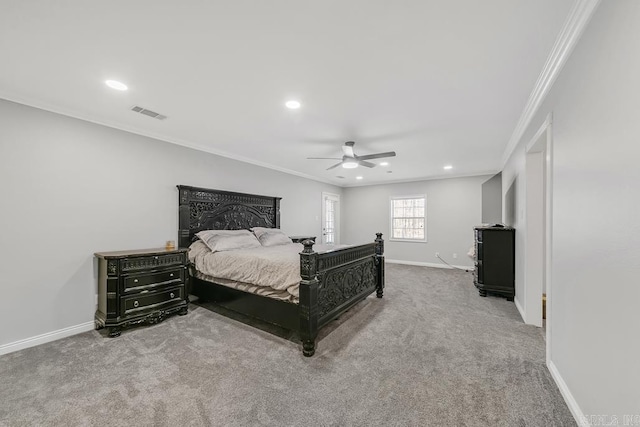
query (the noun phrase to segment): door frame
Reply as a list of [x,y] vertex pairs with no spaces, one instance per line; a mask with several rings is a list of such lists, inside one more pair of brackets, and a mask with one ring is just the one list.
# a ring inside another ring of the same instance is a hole
[[335,239],[334,244],[340,244],[340,221],[341,217],[340,212],[340,195],[335,193],[323,192],[321,194],[321,215],[320,234],[320,243],[325,244],[324,235],[326,208],[325,201],[330,198],[336,201],[337,207],[335,213]]
[[[543,164],[544,178],[543,192],[544,202],[543,221],[544,243],[542,247],[544,251],[544,283],[546,283],[546,360],[548,364],[551,359],[552,307],[553,302],[552,293],[552,219],[553,157],[553,114],[549,113],[537,132],[526,146],[525,153],[525,166],[528,160],[528,154],[543,153]],[[529,271],[530,266],[535,264],[529,257],[539,257],[540,253],[532,255],[529,247],[533,237],[527,232],[525,254],[525,322],[529,323],[527,319],[537,318],[542,326],[542,312],[536,307],[540,307],[543,290],[543,282],[533,283],[528,283]],[[530,206],[527,202],[526,211],[528,217],[535,208],[540,215],[540,206]],[[540,300],[540,304],[529,303],[527,299],[536,297]],[[536,242],[530,247],[539,250],[541,246],[535,246]],[[532,309],[539,313],[528,313]],[[528,231],[529,222],[527,218],[527,231]],[[529,173],[526,178],[529,179]]]

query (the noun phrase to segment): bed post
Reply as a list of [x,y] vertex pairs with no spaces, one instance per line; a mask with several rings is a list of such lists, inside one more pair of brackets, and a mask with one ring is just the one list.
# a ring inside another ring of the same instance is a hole
[[191,244],[190,237],[190,232],[189,221],[190,217],[189,196],[189,189],[184,186],[178,185],[179,195],[179,211],[178,248],[187,248]]
[[382,238],[382,233],[376,233],[377,238],[375,240],[376,246],[375,248],[376,258],[377,276],[376,295],[379,299],[383,297],[383,292],[385,280],[384,279],[385,272],[384,257],[384,241]]
[[302,242],[304,249],[300,254],[300,275],[302,279],[299,288],[300,337],[302,341],[303,349],[303,355],[307,357],[313,356],[315,352],[315,342],[318,330],[318,290],[317,267],[317,253],[313,251],[313,247],[314,241],[309,239]]

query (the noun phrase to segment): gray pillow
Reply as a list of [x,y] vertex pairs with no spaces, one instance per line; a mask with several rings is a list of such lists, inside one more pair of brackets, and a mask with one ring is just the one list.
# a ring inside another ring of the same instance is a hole
[[242,249],[260,247],[260,243],[254,234],[247,230],[204,230],[195,235],[213,252],[225,251],[237,249]]
[[259,241],[262,246],[267,247],[287,244],[291,244],[292,240],[284,233],[273,233],[267,232],[269,233],[264,233],[259,237]]
[[275,228],[271,228],[255,227],[251,229],[258,239],[261,245],[266,247],[273,246],[288,244],[292,243],[292,241],[282,230]]
[[275,232],[280,232],[280,229],[274,228],[256,227],[252,227],[251,230],[259,240],[260,236],[266,233],[273,232],[275,229]]

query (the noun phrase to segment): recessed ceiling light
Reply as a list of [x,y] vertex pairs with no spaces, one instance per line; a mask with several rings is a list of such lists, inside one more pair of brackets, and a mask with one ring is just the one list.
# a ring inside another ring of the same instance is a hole
[[119,81],[113,80],[106,80],[105,83],[107,86],[113,89],[121,91],[125,91],[129,89],[128,88],[127,85]]
[[362,180],[364,178],[361,176],[356,176],[357,181],[358,180]]
[[382,162],[381,161],[380,166],[387,166],[390,164],[387,162]]
[[294,100],[290,100],[285,103],[285,106],[290,109],[298,109],[301,107],[301,103],[298,101]]
[[358,167],[358,163],[354,161],[346,161],[348,162],[343,162],[342,165],[343,168],[351,169],[356,168]]
[[453,166],[451,165],[448,165],[444,166],[445,171],[446,170],[449,170],[453,168]]

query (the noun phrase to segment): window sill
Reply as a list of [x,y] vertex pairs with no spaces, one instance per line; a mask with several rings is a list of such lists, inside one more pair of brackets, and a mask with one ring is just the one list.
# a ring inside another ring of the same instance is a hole
[[389,238],[388,241],[399,242],[419,243],[427,243],[427,239],[420,240],[416,239],[403,239]]

